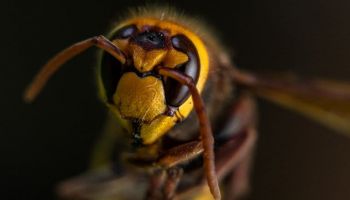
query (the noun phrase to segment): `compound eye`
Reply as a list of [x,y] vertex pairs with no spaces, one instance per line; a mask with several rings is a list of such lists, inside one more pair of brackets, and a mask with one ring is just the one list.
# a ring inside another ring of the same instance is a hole
[[[173,37],[172,36],[171,40],[173,47],[177,50],[183,52],[188,56],[189,60],[177,68],[180,71],[184,74],[189,76],[193,78],[196,84],[199,77],[200,67],[200,63],[198,53],[194,45],[186,36],[182,35],[177,35]],[[179,107],[189,98],[190,94],[188,87],[172,79],[168,78],[165,83],[165,87],[166,99],[168,106]]]
[[[113,96],[117,87],[117,85],[122,75],[124,70],[124,66],[121,62],[111,55],[109,53],[103,52],[101,63],[100,72],[101,77],[104,91],[105,91],[106,96],[109,103],[113,103]],[[136,26],[134,25],[128,25],[123,27],[116,31],[112,37],[112,39],[127,39],[131,37],[136,34],[138,30]]]
[[136,26],[134,25],[129,25],[125,26],[121,28],[114,33],[113,39],[125,39],[129,38],[137,33],[137,29],[138,30]]
[[102,60],[100,70],[101,79],[102,79],[103,88],[105,92],[108,103],[112,103],[113,105],[113,97],[117,87],[117,85],[123,73],[124,67],[122,63],[114,57],[108,53],[104,53],[102,56]]

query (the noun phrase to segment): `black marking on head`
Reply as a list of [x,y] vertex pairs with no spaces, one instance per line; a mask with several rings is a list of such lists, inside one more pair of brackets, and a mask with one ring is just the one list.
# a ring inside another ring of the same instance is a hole
[[[188,61],[177,68],[180,72],[193,78],[193,79],[196,84],[199,78],[200,68],[200,62],[198,53],[193,43],[186,36],[182,35],[177,35],[172,37],[171,41],[174,48],[182,52],[186,53],[189,59]],[[170,106],[177,107],[181,106],[189,97],[191,95],[187,86],[183,85],[177,81],[169,78],[166,79],[165,86],[165,91],[167,104]]]
[[133,41],[138,45],[142,47],[143,49],[148,50],[158,49],[162,49],[166,47],[165,37],[163,33],[159,31],[149,30],[151,31],[146,31],[137,35],[133,38]]

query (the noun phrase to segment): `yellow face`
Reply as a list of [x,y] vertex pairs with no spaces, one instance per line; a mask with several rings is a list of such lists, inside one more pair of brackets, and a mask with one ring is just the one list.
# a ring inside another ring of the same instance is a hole
[[199,91],[202,91],[208,75],[209,60],[207,51],[202,41],[197,35],[186,28],[172,21],[153,18],[136,18],[120,23],[111,33],[110,40],[121,49],[127,59],[124,63],[106,53],[102,54],[98,75],[100,94],[109,107],[119,120],[121,125],[129,131],[134,137],[134,142],[145,145],[154,143],[158,139],[168,132],[176,123],[187,117],[193,108],[193,104],[188,90],[186,86],[182,85],[171,79],[161,76],[156,72],[155,68],[159,66],[176,69],[193,78]]

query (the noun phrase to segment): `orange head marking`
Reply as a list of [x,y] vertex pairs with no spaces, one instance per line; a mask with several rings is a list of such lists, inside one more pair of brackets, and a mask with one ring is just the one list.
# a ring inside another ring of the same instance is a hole
[[[154,142],[162,136],[175,125],[177,121],[181,120],[177,116],[187,117],[193,108],[193,104],[187,87],[169,78],[164,77],[159,74],[156,69],[160,66],[175,69],[189,76],[194,80],[199,91],[203,89],[208,73],[209,62],[207,50],[199,37],[185,27],[172,21],[162,19],[141,17],[122,22],[111,34],[111,41],[125,54],[126,60],[124,63],[109,54],[103,53],[99,73],[99,84],[102,97],[107,101],[108,105],[123,123],[131,127],[135,126],[135,122],[137,122],[137,128],[143,144],[150,144]],[[169,109],[179,113],[169,112]]]

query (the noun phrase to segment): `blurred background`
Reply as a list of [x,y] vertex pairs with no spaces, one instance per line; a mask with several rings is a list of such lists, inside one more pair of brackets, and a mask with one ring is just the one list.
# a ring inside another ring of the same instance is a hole
[[[54,54],[71,44],[86,38],[106,32],[114,20],[129,7],[144,5],[145,1],[128,0],[90,1],[35,1],[5,0],[0,3],[1,36],[2,42],[1,48],[0,87],[1,94],[0,103],[1,114],[0,119],[0,199],[54,199],[54,187],[57,182],[78,174],[86,170],[91,148],[103,124],[105,116],[105,107],[97,100],[94,80],[95,48],[68,63],[62,69],[49,83],[37,100],[31,105],[23,103],[21,96],[24,89],[41,66]],[[178,0],[170,3],[186,13],[197,16],[211,24],[227,46],[234,54],[233,59],[240,68],[261,71],[291,71],[302,75],[344,80],[350,80],[350,1],[346,0],[284,0],[256,1],[244,0],[220,1],[216,0],[207,2]],[[341,200],[350,199],[349,181],[350,177],[350,139],[311,121],[297,114],[262,100],[258,100],[260,115],[259,131],[260,136],[257,148],[252,180],[252,191],[248,199],[289,200],[308,200],[312,199],[325,200]]]

